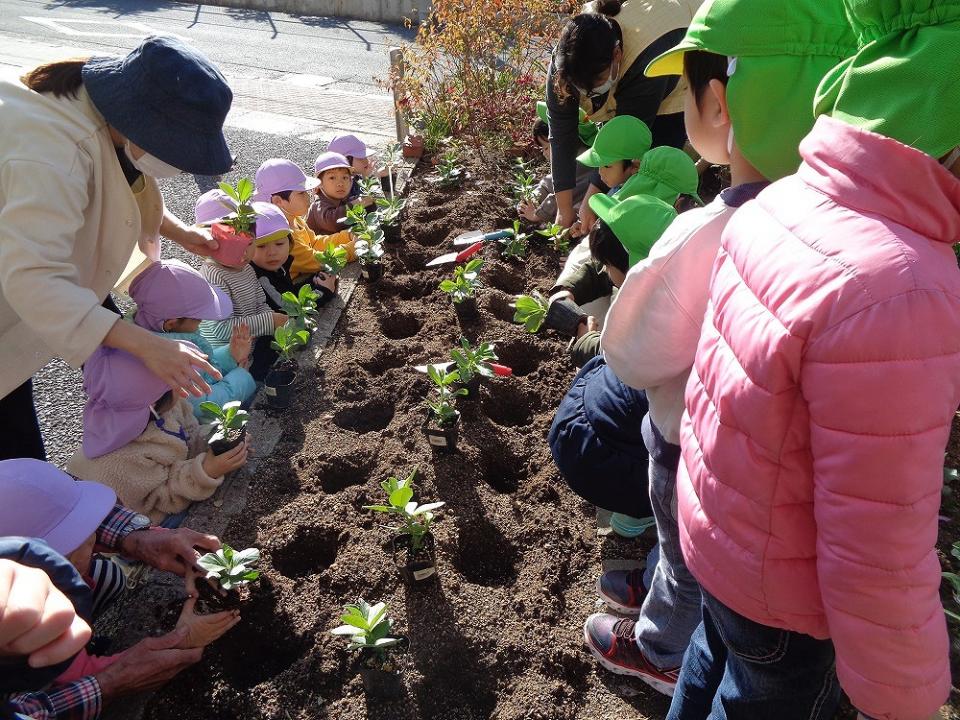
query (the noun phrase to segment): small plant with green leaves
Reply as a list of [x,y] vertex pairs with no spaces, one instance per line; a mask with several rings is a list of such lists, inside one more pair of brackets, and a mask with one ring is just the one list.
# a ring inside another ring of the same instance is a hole
[[252,568],[260,559],[260,551],[255,548],[250,548],[240,551],[236,551],[225,543],[220,550],[203,555],[197,561],[197,565],[207,572],[206,578],[216,580],[222,589],[228,592],[259,578],[260,572]]
[[380,264],[385,253],[383,232],[378,227],[371,237],[363,237],[357,240],[355,244],[355,252],[360,263],[367,266]]
[[521,203],[533,202],[536,197],[537,182],[534,175],[529,167],[529,163],[518,157],[515,161],[513,175],[511,185],[511,189],[516,200]]
[[312,332],[316,327],[317,305],[320,296],[308,283],[300,287],[297,293],[290,291],[283,293],[281,297],[281,303],[283,311],[290,318],[288,322],[292,324],[296,329]]
[[418,468],[414,468],[407,476],[402,479],[392,476],[380,484],[387,496],[387,504],[381,504],[364,506],[364,509],[395,516],[400,524],[390,529],[401,535],[408,536],[410,541],[410,554],[415,555],[424,547],[426,537],[430,532],[430,528],[434,519],[434,511],[443,506],[445,502],[436,502],[420,505],[413,500],[414,491],[413,482]]
[[235,186],[225,183],[219,183],[220,188],[232,202],[224,202],[224,206],[232,211],[212,224],[210,233],[220,246],[210,254],[214,260],[231,267],[241,266],[246,262],[248,249],[253,241],[252,229],[256,219],[256,214],[251,204],[254,188],[253,182],[247,178],[241,178]]
[[439,177],[439,184],[442,186],[451,186],[459,184],[465,178],[465,172],[461,165],[456,152],[452,150],[447,150],[441,157],[440,161],[437,166]]
[[370,196],[376,196],[381,194],[381,188],[378,178],[374,175],[362,176],[358,179],[358,184],[361,197]]
[[453,426],[459,421],[460,413],[455,407],[456,399],[467,394],[466,388],[453,389],[455,385],[460,382],[460,374],[456,371],[446,371],[433,365],[428,365],[428,377],[434,384],[435,397],[428,398],[427,403],[432,421],[440,428],[448,428]]
[[488,342],[481,342],[476,346],[471,345],[467,338],[461,337],[460,346],[451,350],[450,355],[456,365],[461,383],[465,385],[478,376],[489,378],[496,374],[490,364],[498,361],[498,357],[495,351],[495,344]]
[[365,228],[368,223],[368,210],[363,205],[355,204],[347,209],[345,215],[343,222],[349,229],[355,233],[358,228]]
[[359,651],[362,667],[391,672],[396,669],[391,656],[401,650],[404,642],[402,638],[391,635],[393,624],[387,613],[387,605],[381,602],[370,605],[361,598],[356,604],[348,604],[344,606],[343,613],[340,617],[342,625],[330,631],[332,635],[344,636],[349,639],[347,651]]
[[513,224],[513,230],[512,234],[498,240],[500,247],[501,255],[505,258],[522,259],[527,254],[527,245],[529,234],[521,231],[520,220],[515,220]]
[[520,295],[516,297],[513,305],[515,309],[514,322],[521,323],[529,333],[537,333],[543,324],[549,308],[549,303],[539,292],[535,291],[530,295]]
[[443,280],[439,285],[440,290],[450,295],[453,302],[458,304],[469,298],[475,297],[476,291],[482,284],[479,279],[479,274],[484,262],[482,258],[473,258],[466,263],[458,266],[454,269],[453,278]]
[[568,252],[570,248],[570,230],[558,224],[554,223],[546,228],[537,231],[537,234],[549,240],[552,248],[560,252]]
[[340,245],[336,245],[330,244],[321,251],[315,251],[313,256],[323,271],[334,276],[338,275],[346,267],[348,254],[346,248]]
[[251,203],[255,190],[254,182],[247,178],[241,178],[235,186],[225,182],[218,183],[220,190],[226,194],[234,203],[234,207],[226,206],[234,211],[219,220],[218,224],[229,226],[238,234],[249,234],[256,218],[256,214]]
[[271,347],[279,353],[279,363],[285,365],[290,365],[294,363],[293,356],[296,350],[304,346],[309,342],[310,336],[306,330],[299,330],[294,327],[289,323],[275,329],[274,334],[274,339],[270,342]]
[[405,206],[405,200],[398,197],[391,196],[390,198],[383,197],[376,199],[376,205],[378,209],[376,213],[379,219],[379,223],[381,227],[388,228],[396,227],[399,223],[400,214]]
[[402,164],[402,145],[399,143],[393,143],[386,146],[381,156],[382,160],[382,164],[388,175],[389,197],[391,201],[395,201],[394,180],[394,170]]
[[203,417],[210,422],[213,431],[208,441],[211,451],[215,455],[220,455],[236,446],[243,440],[246,425],[249,419],[249,413],[241,408],[241,401],[233,401],[220,405],[211,401],[204,401],[199,404]]

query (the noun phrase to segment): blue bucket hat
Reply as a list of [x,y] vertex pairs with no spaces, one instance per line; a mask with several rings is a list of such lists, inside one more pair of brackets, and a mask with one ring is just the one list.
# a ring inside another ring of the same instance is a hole
[[232,103],[232,93],[223,76],[205,56],[175,38],[153,36],[147,38],[125,58],[93,58],[84,64],[82,71],[83,82],[93,103],[109,124],[138,146],[160,160],[186,172],[205,175],[217,175],[227,172],[232,165],[232,158],[222,131],[224,121]]

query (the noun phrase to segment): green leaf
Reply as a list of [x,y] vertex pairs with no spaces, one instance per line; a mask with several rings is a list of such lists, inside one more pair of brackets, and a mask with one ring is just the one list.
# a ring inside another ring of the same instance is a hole
[[380,512],[393,512],[393,507],[388,506],[384,505],[368,505],[363,507],[363,509]]
[[199,404],[199,408],[204,412],[216,418],[222,417],[221,407],[215,403],[210,401],[204,401]]
[[402,508],[412,499],[414,492],[412,488],[408,487],[402,487],[391,493],[389,500],[392,506]]

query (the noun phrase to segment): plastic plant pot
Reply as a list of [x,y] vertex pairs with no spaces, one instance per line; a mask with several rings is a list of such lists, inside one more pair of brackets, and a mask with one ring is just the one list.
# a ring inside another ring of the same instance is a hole
[[459,433],[460,415],[458,411],[455,421],[450,426],[444,427],[438,427],[432,422],[432,417],[429,413],[422,427],[422,430],[432,448],[449,454],[456,452]]
[[562,334],[571,337],[576,335],[577,329],[582,322],[586,321],[587,317],[576,304],[566,298],[551,303],[544,319],[544,327],[553,329]]
[[264,389],[270,408],[285,409],[289,407],[291,400],[293,387],[297,378],[297,372],[292,366],[280,365],[273,368],[269,371],[264,381],[265,385]]
[[369,282],[374,282],[380,280],[384,274],[384,267],[383,263],[361,263],[361,272],[364,278]]
[[435,545],[433,535],[428,532],[423,537],[423,546],[414,554],[410,535],[402,534],[394,536],[391,541],[394,561],[404,579],[411,584],[417,584],[434,579],[437,574]]
[[459,321],[462,323],[474,320],[479,317],[477,298],[474,296],[465,298],[459,302],[452,302]]
[[456,389],[463,388],[467,389],[468,394],[459,398],[463,401],[472,401],[479,398],[479,392],[481,377],[479,374],[475,374],[468,383],[459,383],[455,384]]
[[211,235],[219,244],[219,248],[211,253],[211,258],[222,264],[229,266],[235,266],[244,264],[247,250],[253,241],[253,236],[245,233],[237,233],[233,227],[220,223],[215,223],[211,228]]
[[408,134],[403,143],[402,148],[402,154],[404,158],[411,159],[419,159],[424,154],[424,141],[422,136]]
[[399,243],[401,240],[401,229],[398,222],[391,225],[382,225],[381,228],[383,232],[385,242],[392,244]]
[[221,455],[233,449],[242,443],[246,435],[246,424],[237,430],[228,431],[226,435],[222,437],[217,434],[210,438],[208,445],[211,453],[215,456]]

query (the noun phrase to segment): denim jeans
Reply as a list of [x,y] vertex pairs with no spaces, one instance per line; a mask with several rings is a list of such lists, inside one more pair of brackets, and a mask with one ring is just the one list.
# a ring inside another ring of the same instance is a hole
[[703,619],[694,634],[685,657],[667,720],[825,720],[833,718],[838,707],[840,691],[835,669],[835,656],[832,641],[817,640],[807,635],[762,625],[737,614],[704,590],[702,611]]
[[657,526],[659,556],[651,580],[647,582],[648,592],[635,628],[635,640],[647,659],[661,670],[671,670],[680,666],[692,634],[701,620],[701,598],[699,585],[686,568],[680,545],[677,508],[676,480],[680,454],[679,447],[666,442],[647,415],[643,420],[642,431],[645,444],[650,454],[649,481],[650,500]]

